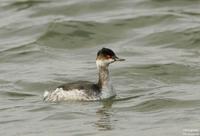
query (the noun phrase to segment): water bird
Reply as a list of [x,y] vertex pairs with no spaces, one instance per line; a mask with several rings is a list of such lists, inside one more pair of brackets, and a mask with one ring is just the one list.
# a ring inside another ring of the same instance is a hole
[[107,48],[102,48],[102,49],[98,51],[96,59],[96,64],[98,71],[98,81],[97,83],[93,83],[88,81],[79,81],[68,83],[58,86],[53,92],[45,91],[44,96],[44,101],[53,102],[65,101],[72,100],[89,101],[106,99],[108,98],[115,97],[116,95],[115,89],[113,87],[109,74],[109,68],[108,70],[109,65],[115,62],[120,61],[124,61],[125,59],[118,58],[114,52],[111,49]]

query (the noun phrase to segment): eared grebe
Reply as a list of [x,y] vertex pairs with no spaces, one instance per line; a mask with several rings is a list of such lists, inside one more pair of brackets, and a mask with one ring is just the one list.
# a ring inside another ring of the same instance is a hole
[[108,68],[109,64],[110,64],[117,61],[123,61],[126,59],[122,59],[118,58],[112,50],[107,48],[103,48],[97,52],[96,64],[98,69],[99,74],[99,78],[98,83],[94,83],[86,81],[80,81],[64,84],[60,86],[58,86],[56,90],[52,92],[50,92],[46,91],[44,94],[44,101],[57,102],[61,101],[74,100],[82,100],[86,101],[97,100],[105,99],[107,98],[114,97],[116,94],[111,83],[110,77],[109,76],[109,72]]

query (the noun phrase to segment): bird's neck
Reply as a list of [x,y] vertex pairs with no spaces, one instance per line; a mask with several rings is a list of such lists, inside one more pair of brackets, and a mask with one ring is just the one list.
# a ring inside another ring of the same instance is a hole
[[99,66],[98,69],[98,73],[99,71],[98,76],[99,74],[98,86],[102,89],[103,88],[107,88],[111,85],[110,81],[109,72],[108,66]]
[[114,90],[110,79],[108,66],[110,65],[106,65],[101,62],[98,62],[97,60],[96,65],[97,63],[98,73],[99,71],[98,75],[99,75],[98,85],[101,90],[101,97],[102,99],[112,97],[116,95],[115,90]]

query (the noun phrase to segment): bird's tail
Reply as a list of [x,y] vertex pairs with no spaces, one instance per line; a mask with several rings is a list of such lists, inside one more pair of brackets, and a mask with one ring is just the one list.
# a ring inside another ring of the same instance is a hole
[[49,94],[49,91],[45,91],[43,95],[43,100],[45,101],[47,98]]

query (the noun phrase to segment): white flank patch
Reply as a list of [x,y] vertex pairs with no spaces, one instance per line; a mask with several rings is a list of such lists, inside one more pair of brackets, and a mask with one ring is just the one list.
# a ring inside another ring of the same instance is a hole
[[45,101],[56,102],[62,101],[73,100],[81,100],[79,101],[83,100],[86,101],[97,100],[101,99],[99,97],[87,96],[89,95],[85,94],[83,90],[81,90],[75,89],[66,91],[61,88],[57,88],[56,90],[52,92],[47,94],[47,92],[44,93],[44,99]]

